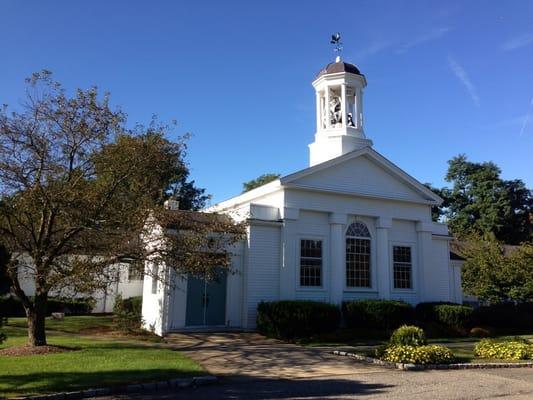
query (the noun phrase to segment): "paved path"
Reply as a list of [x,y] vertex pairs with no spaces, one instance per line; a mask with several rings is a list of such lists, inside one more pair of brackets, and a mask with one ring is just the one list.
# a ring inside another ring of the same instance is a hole
[[179,399],[319,399],[394,399],[423,400],[496,399],[533,400],[533,369],[509,369],[406,372],[365,364],[346,357],[332,356],[324,349],[302,347],[268,339],[253,333],[239,333],[174,335],[170,340],[182,352],[201,363],[209,372],[221,377],[220,384],[172,392],[117,396],[107,399],[158,399],[162,400]]
[[350,360],[344,359],[318,348],[308,348],[267,338],[255,333],[224,333],[214,334],[198,333],[186,335],[182,334],[169,336],[169,341],[187,356],[197,361],[212,374],[221,377],[229,377],[233,379],[268,378],[285,378],[289,379],[300,378],[310,378],[323,376],[378,372],[382,371],[381,367],[361,363],[355,364]]

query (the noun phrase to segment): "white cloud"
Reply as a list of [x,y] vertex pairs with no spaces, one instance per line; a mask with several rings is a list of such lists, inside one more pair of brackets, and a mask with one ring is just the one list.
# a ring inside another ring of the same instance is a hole
[[417,37],[412,40],[401,45],[397,52],[397,53],[402,54],[406,52],[412,48],[417,46],[441,38],[453,29],[449,27],[439,27],[441,28],[436,28],[428,32]]
[[459,80],[465,88],[475,105],[478,107],[480,106],[480,99],[476,88],[470,79],[467,73],[463,67],[453,58],[450,55],[448,58],[449,65],[451,69],[454,74]]
[[533,44],[533,33],[529,33],[524,35],[513,38],[502,44],[501,49],[504,51],[510,51]]

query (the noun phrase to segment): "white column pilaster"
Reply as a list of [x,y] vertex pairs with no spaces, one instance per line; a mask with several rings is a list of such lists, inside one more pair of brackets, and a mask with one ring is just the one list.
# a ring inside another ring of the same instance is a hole
[[330,88],[326,86],[325,89],[325,107],[324,105],[325,111],[325,121],[326,129],[328,129],[331,127],[330,120],[330,112],[329,108],[330,102]]
[[347,126],[347,107],[346,88],[346,84],[342,82],[341,87],[341,110],[342,126],[345,127]]
[[297,276],[299,266],[297,264],[297,256],[298,246],[296,238],[297,226],[297,222],[299,218],[299,209],[286,207],[281,209],[283,224],[280,237],[281,239],[281,246],[282,252],[281,257],[280,280],[280,300],[294,300],[295,296]]
[[347,220],[347,215],[339,213],[332,213],[329,218],[330,228],[330,303],[339,304],[343,301],[343,296],[345,276],[345,254],[344,231]]
[[316,116],[317,132],[321,130],[322,129],[321,120],[321,111],[320,98],[320,94],[317,90],[316,92]]
[[431,223],[419,221],[416,225],[417,237],[417,249],[418,247],[417,268],[418,272],[416,276],[417,280],[415,289],[418,293],[419,299],[418,297],[418,302],[431,301],[431,293],[428,293],[425,277],[431,267],[432,243],[432,227]]
[[390,299],[391,291],[391,271],[389,249],[389,230],[392,225],[392,219],[390,218],[379,217],[376,222],[376,241],[377,263],[377,285],[379,296],[379,298],[386,299]]
[[359,87],[356,90],[356,124],[357,129],[362,130],[363,126],[363,111],[362,106],[363,108],[362,95],[362,91]]

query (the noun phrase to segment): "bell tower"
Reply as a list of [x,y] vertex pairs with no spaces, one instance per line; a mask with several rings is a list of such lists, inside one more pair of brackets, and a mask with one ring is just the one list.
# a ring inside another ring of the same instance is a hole
[[317,130],[315,134],[315,141],[309,145],[310,155],[310,166],[318,164],[368,146],[372,146],[372,141],[366,138],[363,127],[363,91],[367,84],[365,77],[354,64],[343,62],[338,55],[335,62],[329,64],[319,72],[312,84],[316,94],[316,118]]

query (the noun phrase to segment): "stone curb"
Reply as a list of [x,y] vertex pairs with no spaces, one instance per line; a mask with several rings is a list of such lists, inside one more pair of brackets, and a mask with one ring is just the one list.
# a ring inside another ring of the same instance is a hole
[[434,370],[448,370],[471,369],[511,368],[533,368],[533,362],[515,363],[506,362],[498,363],[463,363],[441,364],[432,364],[424,365],[420,364],[398,363],[385,361],[370,357],[348,352],[336,350],[332,352],[335,355],[350,357],[362,361],[387,367],[407,371]]
[[103,396],[114,394],[136,393],[146,391],[161,391],[171,389],[181,389],[191,387],[202,386],[217,383],[219,379],[215,376],[207,375],[190,378],[186,378],[174,379],[166,381],[152,382],[137,384],[126,385],[115,387],[100,388],[76,391],[34,396],[8,398],[12,400],[64,400],[79,399]]

